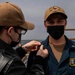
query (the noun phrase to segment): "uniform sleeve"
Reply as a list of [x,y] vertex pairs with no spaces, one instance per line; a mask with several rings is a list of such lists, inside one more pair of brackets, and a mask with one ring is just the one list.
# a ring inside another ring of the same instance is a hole
[[36,56],[34,61],[31,67],[30,68],[30,72],[29,70],[30,74],[28,75],[45,75],[43,68],[43,61],[44,59],[40,56]]
[[16,51],[20,57],[22,59],[25,55],[26,54],[25,50],[21,47],[20,47],[16,49]]
[[[41,63],[43,62],[39,61],[41,62],[36,62],[40,60],[39,59],[43,60],[43,58],[39,56],[37,56],[35,60],[33,65],[31,66],[30,71],[27,70],[24,64],[21,60],[15,59],[13,60],[11,64],[10,64],[8,69],[5,75],[44,75],[44,73],[43,68]],[[8,68],[8,65],[7,66]]]

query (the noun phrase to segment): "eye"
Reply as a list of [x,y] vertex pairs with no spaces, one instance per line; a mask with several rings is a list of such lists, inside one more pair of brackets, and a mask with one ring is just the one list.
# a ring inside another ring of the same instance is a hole
[[61,20],[57,21],[60,23],[63,21]]
[[48,21],[47,20],[47,24],[54,24],[54,21],[52,20]]

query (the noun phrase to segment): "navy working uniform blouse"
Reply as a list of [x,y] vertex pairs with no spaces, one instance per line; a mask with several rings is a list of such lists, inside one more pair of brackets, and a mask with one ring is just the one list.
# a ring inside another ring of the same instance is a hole
[[[74,49],[73,48],[75,47],[74,42],[70,41],[69,39],[65,37],[66,39],[66,44],[64,49],[62,55],[61,59],[59,63],[58,62],[55,57],[50,47],[48,40],[48,38],[44,41],[42,43],[46,49],[47,48],[49,51],[49,56],[45,62],[46,62],[48,69],[47,68],[48,75],[71,75],[75,74],[75,64],[74,66],[70,65],[72,60],[74,60],[74,65],[75,63],[75,59],[70,60],[70,58],[71,58],[75,58],[75,50],[74,52],[73,51],[71,55],[70,51],[71,52],[71,49],[73,49],[72,52]],[[72,57],[73,53],[74,53],[74,56]],[[73,70],[74,70],[74,71],[73,72]]]

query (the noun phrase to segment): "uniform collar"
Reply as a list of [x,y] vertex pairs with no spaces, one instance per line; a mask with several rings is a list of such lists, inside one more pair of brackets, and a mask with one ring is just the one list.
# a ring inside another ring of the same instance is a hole
[[0,39],[0,51],[4,53],[5,54],[6,54],[10,56],[17,57],[18,56],[15,50],[9,45],[7,43]]

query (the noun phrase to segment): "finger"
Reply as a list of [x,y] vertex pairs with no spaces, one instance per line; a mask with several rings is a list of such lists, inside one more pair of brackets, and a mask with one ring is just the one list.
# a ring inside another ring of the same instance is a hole
[[42,46],[41,44],[40,49],[43,49],[43,45]]
[[39,42],[34,42],[33,45],[36,46],[41,45],[41,43]]
[[48,50],[46,49],[44,49],[44,53],[49,54]]

